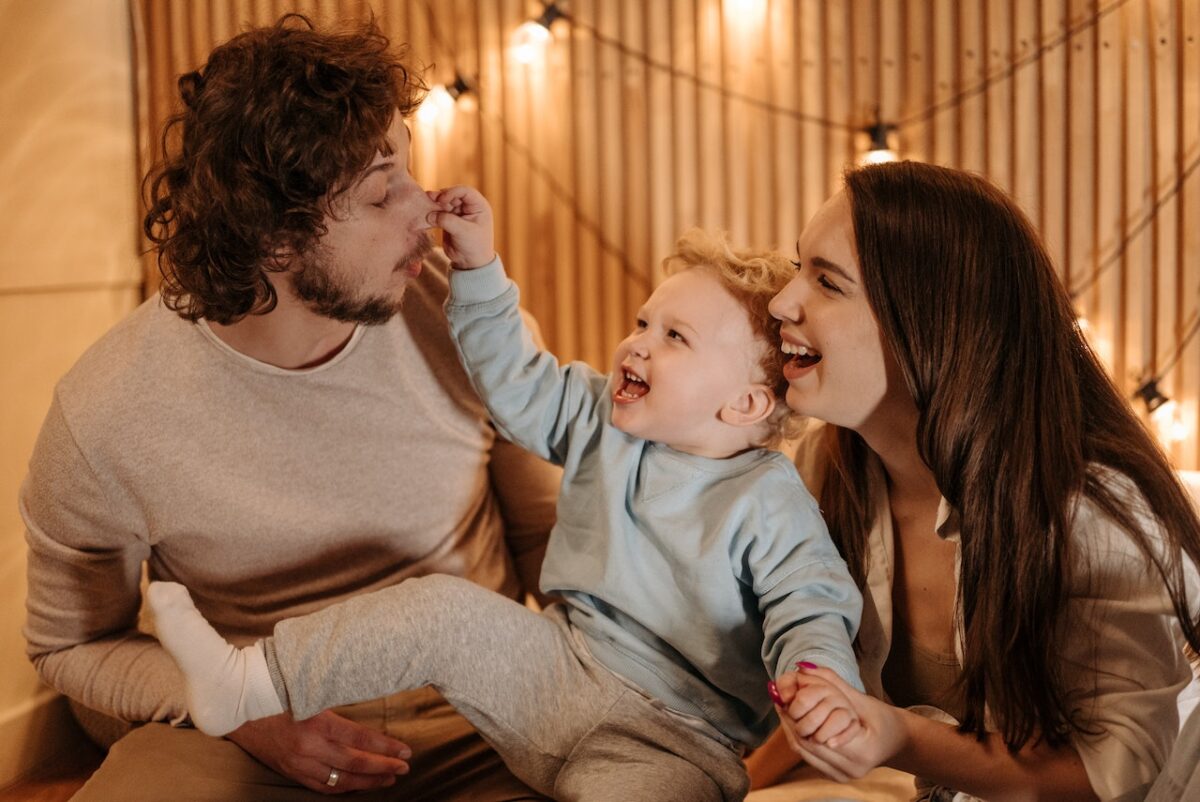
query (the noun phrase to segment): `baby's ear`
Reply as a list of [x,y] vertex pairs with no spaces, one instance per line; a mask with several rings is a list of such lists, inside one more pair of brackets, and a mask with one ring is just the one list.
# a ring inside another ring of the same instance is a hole
[[749,384],[735,398],[720,409],[718,416],[721,421],[731,426],[754,426],[766,420],[774,410],[776,402],[772,389],[764,384]]

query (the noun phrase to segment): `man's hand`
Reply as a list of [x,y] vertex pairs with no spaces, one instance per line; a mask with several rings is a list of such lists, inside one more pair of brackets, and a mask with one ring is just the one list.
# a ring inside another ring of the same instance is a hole
[[[268,767],[311,790],[326,794],[386,787],[394,784],[397,775],[409,772],[408,760],[412,751],[400,741],[328,711],[298,723],[287,713],[249,722],[225,736]],[[340,775],[335,787],[327,785],[331,769],[336,769]]]
[[484,266],[495,258],[493,217],[490,206],[484,197],[474,188],[461,185],[427,193],[429,197],[439,209],[429,213],[427,223],[443,230],[443,249],[455,268],[465,270]]

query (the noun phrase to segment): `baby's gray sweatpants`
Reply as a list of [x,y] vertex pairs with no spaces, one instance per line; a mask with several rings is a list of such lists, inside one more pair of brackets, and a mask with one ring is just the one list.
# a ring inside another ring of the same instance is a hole
[[559,604],[539,614],[507,598],[459,578],[437,575],[405,581],[388,589],[357,596],[316,613],[279,622],[272,637],[262,642],[279,697],[299,720],[331,707],[376,698],[401,690],[433,685],[490,742],[512,772],[534,789],[557,800],[633,802],[730,802],[744,798],[749,786],[738,749],[705,721],[669,710],[595,660]]

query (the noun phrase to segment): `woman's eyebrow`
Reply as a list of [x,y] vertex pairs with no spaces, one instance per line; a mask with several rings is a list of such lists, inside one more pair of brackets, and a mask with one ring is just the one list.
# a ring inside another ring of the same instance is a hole
[[843,268],[837,264],[817,255],[809,260],[812,265],[836,274],[846,281],[853,284],[857,284],[854,278]]

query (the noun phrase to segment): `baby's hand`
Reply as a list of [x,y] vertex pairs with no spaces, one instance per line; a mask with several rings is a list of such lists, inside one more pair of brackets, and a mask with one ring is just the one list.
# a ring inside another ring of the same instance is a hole
[[486,199],[474,188],[460,185],[428,193],[428,197],[439,208],[429,213],[428,223],[443,230],[443,249],[455,268],[464,270],[480,267],[492,261],[495,257],[492,210]]
[[[786,673],[769,687],[773,700],[780,709],[780,717],[790,719],[783,722],[785,729],[795,736],[834,748],[848,742],[861,732],[859,718],[849,699],[842,691],[820,676],[803,670]],[[797,667],[804,669],[813,664],[800,663]]]

